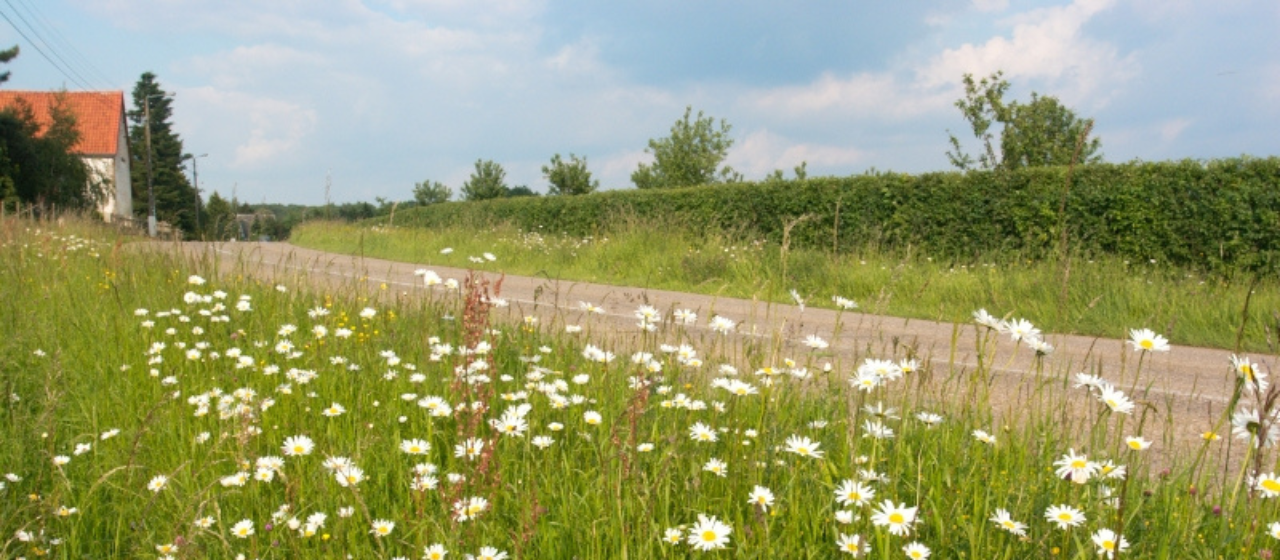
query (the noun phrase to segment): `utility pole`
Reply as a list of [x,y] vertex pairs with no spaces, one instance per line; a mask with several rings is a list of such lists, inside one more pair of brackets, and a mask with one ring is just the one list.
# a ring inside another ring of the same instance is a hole
[[150,238],[155,238],[157,233],[156,203],[154,191],[151,134],[150,99],[168,97],[172,94],[164,93],[144,96],[144,116],[145,124],[144,133],[147,152],[147,181],[149,210],[148,215],[148,233]]
[[147,154],[147,166],[148,212],[148,236],[155,239],[157,232],[156,209],[155,201],[153,179],[151,134],[151,125],[149,105],[151,96],[146,96],[144,99],[144,114],[145,124],[144,131]]
[[331,212],[330,192],[331,186],[331,169],[326,171],[325,198],[325,219],[327,220],[331,219],[330,211]]

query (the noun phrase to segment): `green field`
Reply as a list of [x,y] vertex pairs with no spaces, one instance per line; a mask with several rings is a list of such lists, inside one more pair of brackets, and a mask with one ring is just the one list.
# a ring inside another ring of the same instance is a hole
[[[544,331],[539,324],[492,322],[479,290],[405,298],[355,284],[326,291],[290,281],[265,283],[215,271],[216,262],[179,259],[85,224],[56,225],[14,221],[0,223],[1,380],[6,398],[0,406],[0,556],[11,558],[421,558],[443,549],[450,558],[908,558],[931,550],[932,558],[1094,558],[1121,533],[1128,545],[1122,558],[1257,558],[1280,545],[1275,448],[1266,444],[1241,465],[1260,465],[1259,476],[1211,461],[1226,445],[1249,448],[1261,431],[1242,414],[1235,438],[1223,423],[1222,438],[1182,450],[1156,437],[1164,415],[1125,410],[1123,395],[1104,405],[1090,389],[1059,390],[1073,372],[1057,370],[1018,417],[994,420],[982,368],[957,375],[910,366],[906,356],[860,356],[853,363],[827,363],[818,352],[764,356],[736,336],[695,348],[683,326],[665,320],[656,331],[582,337]],[[941,282],[907,280],[938,275],[946,266],[867,261],[874,278],[790,286],[779,279],[809,277],[818,257],[794,255],[761,295],[777,296],[794,287],[818,302],[838,293],[890,310]],[[970,286],[960,292],[991,293],[1014,302],[1017,268],[1007,264],[950,273]],[[772,248],[712,246],[743,272],[770,274]],[[1188,329],[1178,293],[1148,312]],[[1126,287],[1167,278],[1167,272],[1135,266]],[[630,241],[630,254],[683,254],[680,249]],[[572,246],[513,238],[555,255],[574,251]],[[452,240],[456,257],[499,249]],[[1112,319],[1108,332],[1165,324]],[[944,318],[970,314],[957,302],[927,313]],[[1052,412],[1070,406],[1091,411],[1071,423]],[[585,252],[624,243],[594,239],[577,249]],[[992,330],[977,349],[995,362]],[[1150,449],[1134,450],[1126,437],[1156,439]],[[963,402],[938,403],[936,394],[964,395]],[[735,294],[715,281],[686,281]],[[1274,418],[1264,410],[1263,440]]]

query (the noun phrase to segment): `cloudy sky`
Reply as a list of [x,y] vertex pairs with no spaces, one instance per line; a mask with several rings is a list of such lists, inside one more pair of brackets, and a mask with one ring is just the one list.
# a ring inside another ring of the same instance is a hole
[[200,163],[201,186],[252,201],[322,204],[327,173],[335,202],[411,198],[412,184],[431,178],[458,189],[478,159],[492,159],[505,166],[509,184],[547,190],[539,169],[554,153],[583,155],[605,188],[632,188],[629,179],[650,138],[665,136],[687,105],[730,123],[734,142],[729,163],[751,179],[806,161],[811,175],[848,175],[874,169],[916,172],[947,169],[947,130],[965,134],[968,126],[952,104],[961,94],[960,77],[1004,70],[1013,98],[1026,99],[1032,91],[1056,96],[1082,116],[1094,117],[1106,160],[1123,161],[1280,154],[1280,5],[1276,0],[947,0],[877,1],[651,0],[640,2],[481,0],[3,0],[0,45],[20,44],[23,53],[8,65],[11,89],[131,89],[142,72],[151,70],[175,97],[174,125],[191,153],[209,153]]

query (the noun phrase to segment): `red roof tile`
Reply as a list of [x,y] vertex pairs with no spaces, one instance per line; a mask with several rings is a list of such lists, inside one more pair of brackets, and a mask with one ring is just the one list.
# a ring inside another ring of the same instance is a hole
[[113,155],[117,153],[120,130],[123,120],[124,104],[122,91],[88,92],[53,92],[0,90],[0,110],[14,106],[20,98],[31,106],[36,121],[44,131],[51,123],[51,108],[57,95],[64,95],[67,103],[75,114],[80,139],[72,148],[72,152],[80,155],[93,156]]

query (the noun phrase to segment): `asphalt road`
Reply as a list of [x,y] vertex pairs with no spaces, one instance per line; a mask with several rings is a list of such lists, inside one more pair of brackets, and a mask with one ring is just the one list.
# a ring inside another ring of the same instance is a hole
[[[801,344],[806,335],[817,335],[830,342],[830,348],[820,354],[817,363],[829,361],[837,365],[837,373],[850,373],[863,358],[918,358],[936,382],[935,399],[973,398],[972,394],[961,394],[954,380],[978,370],[977,340],[987,329],[971,324],[954,324],[703,295],[531,277],[503,275],[500,296],[510,303],[504,310],[518,320],[528,314],[541,318],[543,326],[592,322],[592,336],[604,336],[606,324],[617,342],[632,339],[637,330],[634,312],[639,305],[652,305],[669,318],[674,309],[694,309],[700,320],[687,332],[709,344],[717,335],[705,327],[714,314],[738,321],[735,335],[775,359],[811,356],[813,351]],[[1201,434],[1219,422],[1235,384],[1230,351],[1174,345],[1169,351],[1141,356],[1125,340],[1047,333],[1043,336],[1055,349],[1038,364],[1034,353],[1003,336],[996,337],[995,360],[987,359],[989,402],[996,426],[1019,417],[1025,408],[1049,406],[1062,409],[1064,422],[1079,422],[1083,428],[1097,411],[1080,389],[1071,389],[1075,371],[1095,373],[1125,391],[1152,415],[1143,433],[1159,447],[1189,449],[1201,444]],[[327,253],[280,243],[183,243],[177,246],[190,255],[216,259],[224,270],[320,285],[361,285],[376,289],[382,284],[399,295],[414,297],[429,293],[414,270],[426,267],[444,278],[465,279],[468,270]],[[1226,446],[1230,425],[1219,428],[1225,439],[1213,446],[1219,458],[1231,446],[1233,456],[1243,445]],[[586,317],[579,304],[587,301],[606,310],[605,314]],[[1256,355],[1251,357],[1266,368],[1274,357]],[[500,270],[500,262],[482,265],[489,270]],[[485,276],[496,281],[500,272],[484,272]]]

